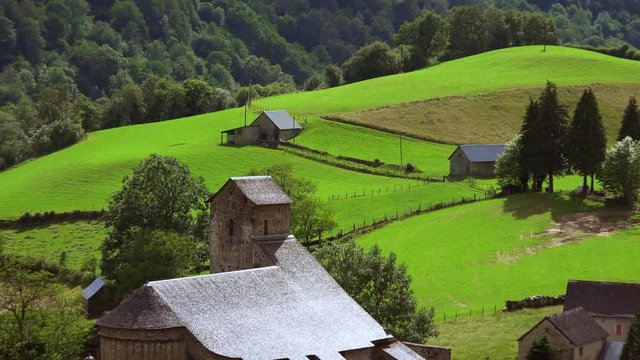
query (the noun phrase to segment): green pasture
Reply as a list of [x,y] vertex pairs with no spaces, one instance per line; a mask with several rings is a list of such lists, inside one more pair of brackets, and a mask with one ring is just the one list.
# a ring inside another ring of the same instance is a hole
[[102,221],[78,221],[50,225],[26,230],[0,230],[0,238],[4,244],[4,251],[8,254],[17,254],[46,259],[53,262],[58,262],[62,253],[67,252],[67,261],[66,265],[72,268],[79,269],[85,259],[93,256],[100,259],[100,245],[108,233]]
[[334,215],[339,227],[334,232],[342,231],[346,232],[353,229],[379,221],[385,218],[400,216],[408,212],[427,208],[432,204],[459,201],[463,198],[469,199],[475,196],[479,199],[484,196],[484,192],[470,187],[464,184],[435,182],[426,184],[413,181],[408,189],[406,183],[402,191],[400,187],[388,186],[369,189],[349,194],[343,193],[341,199],[328,201],[328,205],[334,210]]
[[488,313],[483,316],[461,316],[456,320],[452,319],[436,324],[440,334],[437,338],[428,340],[430,344],[448,347],[452,348],[452,358],[456,360],[467,360],[490,359],[494,360],[513,359],[517,356],[517,339],[529,330],[543,318],[548,315],[563,311],[561,306],[538,309],[530,309],[509,313]]
[[553,239],[548,236],[539,236],[555,221],[560,221],[564,214],[602,210],[605,206],[596,202],[571,200],[566,196],[554,194],[523,194],[457,207],[418,216],[396,223],[362,236],[358,241],[366,247],[378,243],[385,252],[392,251],[397,254],[399,261],[406,264],[413,279],[413,290],[422,305],[435,307],[439,316],[454,316],[455,312],[479,314],[483,307],[487,310],[503,306],[505,300],[535,295],[556,295],[563,294],[567,279],[620,280],[640,280],[636,264],[640,251],[640,229],[629,230],[607,237],[594,237],[578,242],[549,247]]
[[257,146],[235,147],[220,145],[220,131],[241,125],[241,110],[235,109],[221,112],[164,122],[118,128],[91,133],[87,140],[63,150],[0,173],[0,218],[15,218],[26,212],[87,210],[104,208],[108,196],[120,188],[123,176],[130,174],[132,169],[138,162],[152,153],[174,156],[187,164],[195,175],[204,177],[210,191],[216,191],[229,177],[246,174],[250,169],[262,168],[277,163],[290,163],[297,175],[311,180],[317,184],[319,197],[324,198],[337,193],[358,191],[385,186],[408,185],[410,180],[381,177],[341,169],[298,157],[281,150],[268,149]]
[[304,92],[257,100],[253,102],[264,107],[284,109],[302,113],[321,115],[350,112],[406,102],[446,96],[478,94],[499,90],[528,87],[543,87],[548,79],[560,86],[579,85],[602,83],[640,83],[640,62],[617,58],[593,52],[565,47],[548,46],[545,52],[541,46],[526,46],[493,51],[444,63],[418,71],[372,79],[344,86],[311,92]]

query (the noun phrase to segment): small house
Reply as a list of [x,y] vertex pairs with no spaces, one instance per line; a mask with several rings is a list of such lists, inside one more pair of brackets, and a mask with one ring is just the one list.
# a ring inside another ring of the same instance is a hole
[[501,144],[477,144],[475,145],[459,145],[449,158],[450,164],[450,176],[467,176],[490,177],[494,176],[495,163],[499,155],[503,153],[505,145]]
[[557,350],[556,359],[561,360],[598,360],[600,356],[607,344],[608,333],[594,320],[590,317],[588,312],[581,308],[574,308],[574,309],[547,316],[527,332],[518,339],[518,360],[525,360],[530,349],[535,340],[545,335]]
[[577,281],[573,280],[568,282],[564,308],[564,310],[570,310],[579,307],[583,307],[597,323],[609,333],[608,340],[613,341],[624,342],[626,338],[627,332],[637,312],[640,311],[640,283],[605,282],[591,281]]
[[225,134],[228,144],[238,145],[261,144],[269,146],[277,146],[279,142],[290,140],[299,134],[303,129],[287,111],[281,110],[275,111],[263,111],[250,125],[228,130],[221,132],[221,142],[223,142]]

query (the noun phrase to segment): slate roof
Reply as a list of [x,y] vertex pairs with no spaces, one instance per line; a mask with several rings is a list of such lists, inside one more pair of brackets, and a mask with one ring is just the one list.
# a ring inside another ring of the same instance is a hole
[[275,111],[265,111],[263,112],[274,124],[279,130],[283,130],[302,129],[302,126],[297,123],[286,110],[277,110]]
[[[483,162],[495,162],[498,156],[504,152],[505,144],[489,144],[487,145],[479,144],[476,145],[459,145],[458,147],[472,163]],[[457,150],[457,149],[450,155],[449,160]]]
[[624,342],[618,342],[608,341],[600,354],[598,360],[619,360],[624,346]]
[[231,177],[221,189],[208,200],[210,202],[214,199],[216,195],[220,193],[231,183],[235,184],[244,195],[252,202],[256,205],[270,205],[291,204],[292,202],[291,198],[280,188],[270,176],[247,176],[243,177]]
[[82,297],[86,300],[88,300],[94,296],[105,284],[105,282],[99,277],[98,276],[95,280],[84,289],[83,289],[81,293]]
[[98,326],[121,329],[159,329],[184,327],[209,351],[232,358],[255,359],[272,359],[279,358],[302,359],[309,355],[315,355],[322,359],[341,359],[340,351],[362,348],[373,347],[373,341],[389,338],[383,328],[352,299],[342,289],[292,235],[285,239],[258,242],[266,253],[276,260],[275,266],[170,280],[149,282],[128,298],[120,305],[98,321]]
[[590,343],[607,338],[609,333],[601,327],[595,320],[591,318],[588,312],[581,308],[576,308],[571,310],[560,313],[547,316],[546,319],[550,322],[572,343],[578,346]]
[[593,315],[611,317],[633,317],[636,312],[640,311],[640,283],[605,282],[589,281],[580,281],[572,280],[568,282],[565,299],[564,310],[568,310],[579,307],[583,307],[587,311]]

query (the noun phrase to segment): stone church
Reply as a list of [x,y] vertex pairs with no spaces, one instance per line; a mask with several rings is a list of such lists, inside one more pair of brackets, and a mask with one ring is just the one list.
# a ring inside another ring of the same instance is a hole
[[98,321],[101,360],[155,359],[193,360],[216,359],[366,359],[425,359],[428,349],[425,345],[405,344],[397,340],[357,304],[289,232],[291,200],[270,177],[240,177],[230,179],[211,200],[210,241],[212,274],[147,283]]

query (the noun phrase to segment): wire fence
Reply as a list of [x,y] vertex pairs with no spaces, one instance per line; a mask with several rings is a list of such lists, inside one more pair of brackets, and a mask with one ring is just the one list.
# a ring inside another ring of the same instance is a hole
[[436,312],[434,316],[434,320],[438,321],[447,322],[454,322],[458,320],[458,319],[474,317],[474,316],[481,317],[495,316],[503,313],[504,309],[503,305],[495,305],[492,307],[485,307],[462,309],[458,311],[442,312]]
[[327,237],[323,239],[322,234],[304,245],[315,246],[319,245],[324,241],[348,241],[358,236],[380,228],[394,222],[402,220],[414,216],[430,212],[471,203],[492,199],[498,196],[495,194],[484,193],[484,196],[475,194],[471,197],[462,197],[459,199],[453,199],[449,202],[444,201],[411,207],[411,206],[401,211],[395,211],[391,213],[386,213],[380,217],[374,217],[369,221],[365,220],[361,223],[353,223],[351,229],[345,232],[343,228],[335,232],[330,232]]

